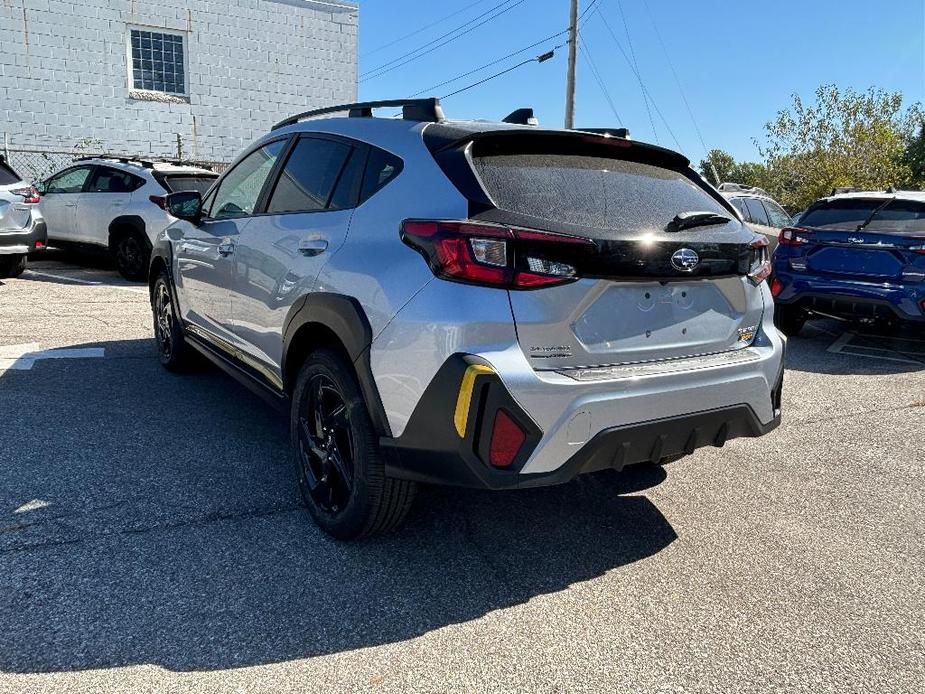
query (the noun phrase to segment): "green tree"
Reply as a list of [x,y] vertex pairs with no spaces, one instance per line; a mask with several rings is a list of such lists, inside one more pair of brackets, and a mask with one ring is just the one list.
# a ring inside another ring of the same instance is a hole
[[902,95],[872,88],[862,93],[850,89],[842,90],[834,85],[823,85],[816,90],[814,103],[806,103],[797,95],[793,95],[791,106],[779,112],[776,118],[765,126],[767,142],[760,150],[766,161],[769,191],[789,208],[802,208],[838,186],[853,186],[879,190],[891,185],[906,185],[912,182],[913,172],[903,158],[905,146],[924,113],[917,103],[903,110]]
[[919,125],[918,131],[911,137],[907,144],[902,157],[902,161],[910,170],[912,178],[912,183],[920,187],[925,186],[925,119]]
[[[731,175],[736,163],[733,157],[725,151],[718,149],[713,149],[708,152],[707,157],[700,162],[698,166],[698,170],[703,177],[715,185],[724,182],[733,181]],[[715,180],[718,175],[719,181]]]

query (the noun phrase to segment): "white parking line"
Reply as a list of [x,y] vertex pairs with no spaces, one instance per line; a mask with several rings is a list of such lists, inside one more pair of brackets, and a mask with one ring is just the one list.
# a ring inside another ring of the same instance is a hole
[[66,359],[101,358],[105,356],[105,348],[65,348],[41,350],[39,343],[24,343],[26,344],[0,346],[0,375],[10,370],[31,370],[37,360],[46,359]]
[[106,284],[102,281],[90,280],[44,272],[32,270],[26,270],[22,275],[58,280],[92,286],[98,286],[136,293],[147,294],[148,290],[142,287],[136,287]]
[[906,338],[889,338],[881,336],[861,334],[849,331],[844,333],[827,348],[827,352],[916,365],[925,365],[925,360],[916,358],[918,352],[914,350],[906,350],[887,347],[881,347],[855,344],[851,341],[858,337],[870,340],[891,341],[895,340],[917,344],[922,344],[922,341]]

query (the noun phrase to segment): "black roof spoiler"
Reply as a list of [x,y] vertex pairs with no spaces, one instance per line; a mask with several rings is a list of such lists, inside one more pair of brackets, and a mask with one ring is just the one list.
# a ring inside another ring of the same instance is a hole
[[402,108],[402,118],[405,120],[427,122],[443,122],[445,118],[439,98],[426,98],[424,99],[406,99],[360,102],[336,105],[308,111],[297,114],[275,124],[270,130],[275,130],[298,123],[299,121],[318,116],[347,111],[350,118],[368,118],[373,117],[373,110],[379,108]]

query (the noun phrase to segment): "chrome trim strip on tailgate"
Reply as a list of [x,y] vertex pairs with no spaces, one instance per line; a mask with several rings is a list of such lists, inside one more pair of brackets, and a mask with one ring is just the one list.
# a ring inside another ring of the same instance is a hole
[[756,348],[745,348],[737,350],[706,355],[668,360],[627,364],[611,366],[568,369],[557,370],[556,372],[578,381],[591,381],[618,380],[678,372],[742,364],[759,360],[762,355]]

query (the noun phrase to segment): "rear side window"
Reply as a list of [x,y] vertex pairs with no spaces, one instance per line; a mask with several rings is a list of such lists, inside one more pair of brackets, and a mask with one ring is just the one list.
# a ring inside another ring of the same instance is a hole
[[141,178],[130,173],[108,167],[100,166],[97,170],[93,180],[89,188],[89,192],[114,193],[125,193],[134,191],[144,185],[145,181]]
[[781,206],[769,200],[764,200],[763,203],[771,223],[771,226],[779,228],[785,227],[790,224],[790,217]]
[[762,203],[759,199],[753,198],[746,198],[745,203],[747,211],[747,219],[752,223],[765,226],[770,226],[768,216]]
[[822,202],[808,209],[800,219],[800,225],[823,229],[855,230],[867,220],[879,207],[883,206],[886,200],[854,198]]
[[662,230],[680,211],[708,211],[730,217],[728,210],[680,172],[644,163],[617,159],[565,154],[538,154],[530,153],[483,156],[475,158],[476,169],[487,192],[500,209],[557,222],[630,233],[645,229]]
[[21,179],[11,167],[0,157],[0,185],[8,185],[18,183]]
[[204,196],[217,178],[217,176],[183,175],[170,175],[163,178],[164,184],[170,192],[174,192],[195,191]]
[[368,199],[391,181],[401,172],[403,165],[402,160],[396,156],[377,148],[372,148],[368,159],[361,194],[361,203]]
[[269,201],[267,212],[273,214],[292,212],[309,212],[327,209],[334,187],[351,151],[351,147],[341,142],[326,139],[303,137],[295,145],[285,165]]

